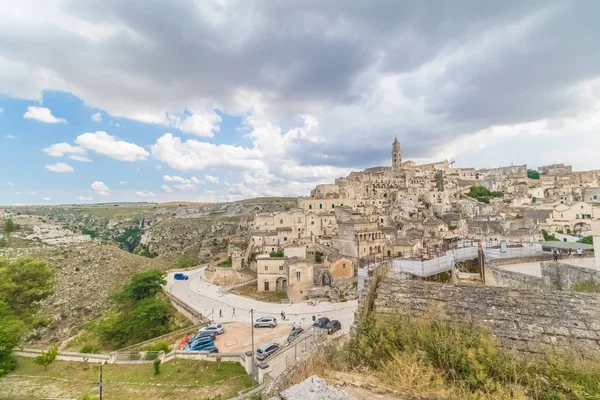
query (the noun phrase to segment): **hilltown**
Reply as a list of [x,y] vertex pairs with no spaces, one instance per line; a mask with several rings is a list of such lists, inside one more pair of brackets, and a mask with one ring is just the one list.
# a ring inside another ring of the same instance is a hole
[[397,139],[392,143],[391,165],[370,168],[335,180],[333,184],[318,185],[308,196],[297,198],[297,208],[275,213],[260,213],[255,216],[254,226],[247,243],[229,248],[233,269],[220,270],[212,264],[206,277],[216,283],[233,283],[231,275],[250,268],[256,271],[257,291],[284,291],[292,302],[310,298],[326,297],[334,301],[356,297],[356,272],[359,265],[380,259],[433,260],[453,248],[482,244],[488,247],[508,246],[515,247],[554,242],[549,250],[569,251],[571,245],[581,249],[580,240],[592,233],[592,220],[600,214],[600,170],[573,172],[571,165],[557,164],[539,167],[537,171],[528,170],[527,165],[510,166],[477,170],[473,168],[453,168],[454,160],[421,165],[409,160],[403,160],[401,146]]

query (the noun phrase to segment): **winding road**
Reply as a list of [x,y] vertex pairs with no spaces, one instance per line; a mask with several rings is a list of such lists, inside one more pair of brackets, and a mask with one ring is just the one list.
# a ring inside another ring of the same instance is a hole
[[[250,310],[254,308],[254,319],[265,316],[275,316],[280,320],[282,310],[285,314],[287,321],[303,325],[312,324],[312,317],[326,317],[339,320],[342,325],[342,332],[348,332],[354,320],[354,315],[359,301],[355,300],[339,303],[322,302],[315,305],[311,305],[307,303],[285,304],[268,303],[244,297],[230,293],[220,287],[204,281],[203,276],[206,266],[195,270],[184,272],[189,276],[189,280],[177,280],[173,278],[175,272],[168,274],[166,287],[168,291],[193,308],[200,312],[205,316],[218,323],[234,321],[251,321]],[[219,311],[223,313],[219,318]]]

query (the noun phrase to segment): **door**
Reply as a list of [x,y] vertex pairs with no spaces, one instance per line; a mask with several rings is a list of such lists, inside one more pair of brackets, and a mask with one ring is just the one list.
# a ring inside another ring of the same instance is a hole
[[264,289],[265,291],[269,291],[269,282],[264,282]]

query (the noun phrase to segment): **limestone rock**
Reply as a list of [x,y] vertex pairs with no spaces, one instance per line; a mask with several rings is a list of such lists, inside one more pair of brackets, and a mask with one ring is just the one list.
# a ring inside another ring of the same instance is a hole
[[355,397],[347,393],[336,387],[330,386],[327,384],[325,380],[316,376],[311,376],[302,382],[289,388],[284,391],[277,397],[272,398],[271,400],[342,400],[355,400]]

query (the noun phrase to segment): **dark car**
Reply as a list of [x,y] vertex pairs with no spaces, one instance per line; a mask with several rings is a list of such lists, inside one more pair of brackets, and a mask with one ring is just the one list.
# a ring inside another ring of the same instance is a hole
[[292,342],[294,340],[304,331],[303,328],[299,327],[294,327],[296,328],[293,328],[288,337],[287,340],[288,343]]
[[206,336],[198,338],[194,337],[193,340],[192,340],[187,343],[191,346],[189,347],[194,347],[197,345],[209,343],[212,343],[213,341],[211,337],[209,336]]
[[188,343],[192,343],[193,341],[201,338],[208,337],[213,341],[215,340],[215,333],[209,332],[201,332],[195,335],[190,338],[189,337]]
[[320,328],[325,328],[326,326],[330,321],[329,319],[325,317],[320,317],[322,318],[317,319],[315,323],[314,322],[313,327]]
[[260,346],[256,351],[256,359],[261,361],[266,359],[280,348],[280,345],[276,343],[268,343]]
[[325,326],[325,330],[326,328],[328,334],[331,334],[341,329],[341,323],[337,320],[332,320]]
[[212,353],[214,352],[218,352],[217,348],[215,347],[213,342],[211,341],[210,341],[202,343],[203,342],[195,342],[189,345],[185,348],[184,347],[184,351],[208,351]]
[[189,279],[188,275],[181,273],[175,273],[174,275],[174,279],[177,280],[187,280]]

